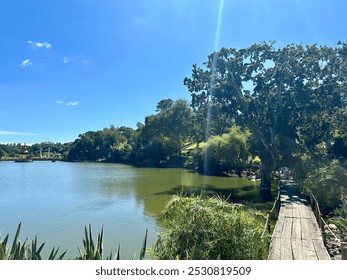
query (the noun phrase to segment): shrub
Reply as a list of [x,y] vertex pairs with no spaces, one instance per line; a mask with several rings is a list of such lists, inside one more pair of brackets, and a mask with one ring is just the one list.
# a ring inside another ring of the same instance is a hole
[[310,174],[320,167],[317,163],[310,158],[306,156],[303,156],[293,167],[292,173],[295,179],[295,180],[298,184],[303,186],[306,179],[308,178],[309,174]]
[[191,197],[173,196],[162,213],[162,218],[166,229],[158,237],[153,248],[153,254],[155,259],[189,259],[193,260],[204,259],[266,259],[268,251],[267,241],[262,239],[263,221],[263,216],[256,212],[238,204],[231,204],[219,198],[213,198],[205,199],[201,196]]
[[339,229],[342,234],[347,236],[347,196],[345,196],[342,201],[342,203],[340,207],[334,211],[334,214],[337,215],[330,220],[339,228]]
[[238,126],[233,126],[228,133],[218,136],[213,136],[209,138],[206,144],[202,149],[201,156],[201,164],[204,164],[200,168],[204,173],[209,174],[222,174],[223,172],[227,172],[233,169],[239,169],[239,172],[245,166],[249,156],[248,144],[248,140],[251,134],[248,130],[243,130]]
[[335,209],[342,204],[342,200],[343,196],[347,193],[347,172],[340,164],[336,159],[329,164],[323,167],[319,168],[315,170],[309,174],[304,182],[304,190],[308,192],[312,192],[314,194],[321,205],[326,212],[331,211]]

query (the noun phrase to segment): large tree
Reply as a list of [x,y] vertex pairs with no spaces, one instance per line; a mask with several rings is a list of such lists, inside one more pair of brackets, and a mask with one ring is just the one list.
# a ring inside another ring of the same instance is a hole
[[208,103],[221,105],[231,117],[235,119],[236,124],[247,126],[252,133],[254,146],[262,161],[261,176],[261,187],[270,188],[271,184],[270,171],[282,164],[290,165],[295,151],[304,151],[314,154],[316,145],[330,138],[338,112],[343,111],[346,105],[346,76],[347,70],[346,55],[347,51],[346,44],[339,42],[337,47],[290,45],[280,48],[275,48],[273,43],[263,43],[240,49],[224,48],[208,56],[208,61],[204,63],[204,68],[193,64],[192,78],[185,78],[184,82],[192,95],[192,104],[194,108],[204,107]]
[[183,146],[190,139],[191,133],[191,123],[192,111],[188,101],[181,99],[174,101],[170,99],[165,99],[158,102],[157,109],[157,114],[150,115],[145,118],[145,124],[140,126],[139,127],[138,148],[138,159],[150,164],[155,165],[167,160],[171,157],[179,155]]

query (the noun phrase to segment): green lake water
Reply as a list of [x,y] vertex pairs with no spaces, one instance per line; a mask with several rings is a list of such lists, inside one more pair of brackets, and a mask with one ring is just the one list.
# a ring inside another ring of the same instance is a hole
[[28,237],[32,240],[37,234],[39,243],[46,242],[44,256],[54,246],[60,246],[60,251],[67,250],[66,258],[73,258],[78,255],[78,247],[83,248],[84,226],[91,224],[95,238],[103,224],[104,228],[104,246],[105,254],[114,253],[119,243],[121,247],[121,259],[129,259],[138,257],[146,229],[149,231],[148,245],[152,244],[156,237],[160,224],[158,217],[170,196],[181,192],[188,193],[199,193],[203,190],[207,194],[230,197],[232,201],[247,204],[260,210],[269,209],[272,205],[272,199],[263,197],[259,194],[257,182],[252,182],[243,178],[205,176],[183,169],[138,168],[127,165],[116,164],[52,162],[26,163],[0,162],[0,238],[4,238],[10,232],[10,240],[14,236],[17,225],[22,221],[21,241]]

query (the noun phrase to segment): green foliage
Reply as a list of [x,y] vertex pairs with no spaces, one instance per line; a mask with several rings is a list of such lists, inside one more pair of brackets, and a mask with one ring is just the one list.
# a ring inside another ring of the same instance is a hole
[[156,112],[161,112],[166,111],[171,109],[174,103],[175,102],[171,99],[164,99],[160,101],[159,101],[156,107]]
[[0,160],[5,154],[5,152],[1,146],[0,147]]
[[42,151],[43,158],[44,157],[48,157],[48,151],[50,151],[50,157],[58,157],[66,158],[68,151],[70,147],[71,143],[65,143],[65,144],[49,142],[41,142],[43,143],[34,144],[30,147],[29,151],[32,157],[39,157],[40,155],[40,151]]
[[92,235],[92,229],[90,224],[88,230],[86,226],[85,227],[85,236],[83,240],[84,252],[83,252],[78,248],[80,255],[77,259],[80,260],[102,260],[103,258],[103,226],[97,237],[97,242],[95,245]]
[[[8,243],[9,234],[7,234],[4,240],[0,240],[0,260],[42,260],[41,252],[45,244],[46,243],[42,243],[39,247],[38,244],[37,235],[31,243],[31,248],[27,237],[23,243],[18,239],[19,237],[21,226],[21,222],[17,228],[15,236],[11,246]],[[48,259],[51,260],[57,259],[58,260],[64,259],[63,258],[66,253],[66,250],[64,253],[57,257],[58,252],[60,248],[53,248],[50,254]]]
[[347,235],[347,196],[344,196],[342,200],[342,203],[339,208],[337,208],[334,212],[335,215],[338,215],[331,219],[331,220],[339,229],[343,235]]
[[102,159],[113,162],[126,162],[129,158],[134,145],[136,132],[132,129],[127,127],[121,127],[117,128],[114,126],[110,126],[110,128],[104,128],[103,130],[95,131],[89,131],[78,136],[80,137],[72,143],[68,153],[68,159],[72,161],[78,160],[83,161],[95,161],[99,159]]
[[[45,243],[42,243],[39,247],[37,236],[35,238],[31,243],[31,248],[27,237],[23,243],[19,240],[19,236],[21,227],[21,222],[17,228],[15,236],[12,245],[8,244],[9,234],[2,240],[0,238],[0,260],[42,260],[41,253]],[[82,252],[78,247],[79,255],[74,259],[79,260],[104,260],[103,249],[103,226],[97,236],[96,243],[93,238],[91,224],[89,227],[85,227],[85,235],[83,241],[83,245],[84,251]],[[48,260],[62,260],[64,257],[67,251],[58,256],[59,247],[57,248],[53,247],[49,255]],[[141,260],[145,258],[147,243],[148,230],[146,230],[145,236],[140,251],[139,259]],[[120,260],[120,244],[114,259]],[[113,260],[112,250],[110,255],[105,258],[108,260]]]
[[345,167],[344,169],[336,159],[329,164],[325,166],[319,168],[313,171],[309,174],[304,182],[304,190],[307,192],[312,192],[315,196],[325,211],[331,211],[337,208],[342,202],[343,197],[347,194],[347,173]]
[[[275,48],[273,43],[264,42],[240,49],[224,48],[209,55],[207,60],[201,68],[193,64],[192,76],[183,80],[192,96],[192,107],[198,111],[206,108],[206,104],[218,104],[230,116],[234,119],[235,124],[247,127],[252,133],[254,154],[258,154],[262,161],[262,172],[270,174],[271,170],[285,164],[293,162],[293,153],[306,153],[315,154],[320,152],[316,146],[329,140],[336,130],[345,125],[347,79],[345,74],[347,70],[346,55],[347,44],[339,42],[337,48],[313,45],[304,46],[292,44],[279,48]],[[261,185],[265,187],[270,184],[270,177],[263,173]]]
[[248,147],[248,140],[250,136],[250,132],[247,130],[243,130],[238,126],[233,126],[228,133],[224,134],[220,136],[212,136],[202,150],[202,156],[201,160],[204,165],[204,173],[211,174],[221,173],[230,171],[232,169],[236,169],[240,170],[244,167],[249,156]]
[[312,172],[313,172],[320,167],[320,162],[316,162],[309,157],[308,156],[304,156],[300,158],[300,159],[292,168],[292,174],[295,178],[295,180],[299,185],[303,186],[305,181]]
[[219,198],[211,198],[205,199],[201,196],[195,197],[189,197],[173,196],[162,213],[162,219],[165,226],[166,230],[158,236],[153,249],[153,254],[156,259],[188,259],[192,260],[205,259],[267,259],[268,243],[261,238],[263,223],[263,216],[251,210],[245,208],[242,205],[230,204]]
[[334,142],[330,150],[331,153],[338,158],[343,158],[347,159],[347,137],[337,137]]
[[[78,247],[79,253],[80,255],[75,259],[79,260],[102,260],[104,259],[103,240],[103,226],[102,228],[99,232],[97,236],[96,243],[94,242],[92,234],[92,228],[90,224],[88,228],[85,225],[85,235],[83,241],[83,245],[84,249],[83,253]],[[143,243],[140,252],[140,260],[144,259],[146,251],[147,241],[148,230],[146,230],[146,231]],[[119,260],[120,260],[120,245],[119,245],[115,256],[114,259]],[[113,258],[112,250],[110,254],[106,259],[108,260],[112,260]]]
[[182,99],[179,99],[174,102],[170,99],[166,99],[159,102],[157,106],[157,114],[152,115],[145,117],[145,124],[139,128],[139,132],[136,150],[136,160],[144,162],[148,165],[159,165],[160,163],[168,161],[171,157],[178,156],[184,143],[189,139],[191,130],[191,125],[192,111],[188,102]]
[[13,158],[18,157],[21,145],[21,144],[17,143],[19,144],[0,144],[0,159],[1,157],[8,158]]

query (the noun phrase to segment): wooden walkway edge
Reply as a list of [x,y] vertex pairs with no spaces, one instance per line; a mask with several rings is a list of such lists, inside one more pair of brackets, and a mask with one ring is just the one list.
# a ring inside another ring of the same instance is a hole
[[317,222],[316,218],[308,202],[300,196],[297,190],[297,186],[293,181],[285,180],[280,180],[280,190],[281,206],[278,218],[272,236],[268,258],[270,260],[329,260],[331,259],[324,245],[322,234]]

